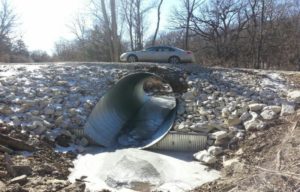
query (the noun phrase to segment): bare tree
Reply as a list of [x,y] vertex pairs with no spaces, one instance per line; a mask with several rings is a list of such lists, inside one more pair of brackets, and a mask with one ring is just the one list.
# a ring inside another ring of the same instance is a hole
[[239,50],[237,47],[237,43],[242,32],[245,28],[246,22],[247,24],[247,19],[244,13],[246,9],[246,5],[239,0],[229,0],[225,1],[215,0],[202,5],[198,10],[196,15],[195,13],[191,19],[192,23],[191,30],[196,34],[201,36],[207,43],[206,48],[209,48],[216,58],[220,59],[229,60],[233,58],[237,61],[237,57]]
[[17,22],[17,17],[14,11],[10,5],[8,0],[1,0],[0,5],[0,61],[5,62],[10,62],[12,57],[13,43],[13,38],[15,38],[15,35],[14,30],[16,26]]
[[17,17],[13,11],[13,10],[10,6],[8,2],[8,0],[3,0],[1,1],[0,14],[0,38],[7,38],[12,33],[14,28],[16,25],[17,20],[16,16]]
[[[103,30],[106,37],[107,45],[109,48],[109,54],[112,62],[113,61],[118,61],[119,59],[119,55],[120,39],[118,35],[118,31],[117,14],[118,16],[116,1],[114,0],[109,0],[109,4],[108,1],[104,0],[92,0],[92,3],[94,10],[92,10],[92,13],[96,19],[96,21],[95,25],[97,25],[103,27]],[[96,28],[99,29],[101,28]]]
[[32,62],[47,62],[51,60],[51,58],[48,54],[47,52],[40,50],[34,50],[36,51],[32,51],[30,54],[30,58],[34,61]]
[[[216,64],[226,66],[261,68],[268,68],[295,69],[296,66],[300,66],[300,3],[296,0],[180,0],[182,6],[173,11],[171,26],[175,30],[163,33],[159,33],[161,9],[164,0],[156,1],[155,5],[157,13],[157,21],[154,36],[147,43],[144,38],[150,35],[147,32],[147,15],[153,7],[151,3],[155,1],[137,0],[91,0],[96,3],[95,9],[92,13],[96,19],[92,27],[87,27],[83,19],[77,18],[75,30],[77,38],[73,41],[64,43],[57,47],[60,55],[66,59],[76,59],[83,60],[83,58],[90,61],[117,61],[120,50],[128,48],[132,50],[144,48],[142,46],[158,43],[166,44],[193,50],[197,60],[205,64],[210,65]],[[80,49],[80,39],[84,39],[84,50]],[[127,32],[123,33],[123,22],[126,26]],[[82,57],[82,52],[86,53],[86,57]],[[122,38],[125,33],[129,37]]]
[[263,35],[265,20],[265,10],[266,12],[265,0],[248,0],[249,10],[248,17],[249,19],[248,32],[250,39],[251,50],[252,60],[252,66],[257,69],[260,68],[263,62],[261,56],[262,56],[263,42]]
[[153,38],[152,42],[152,46],[156,45],[155,44],[156,39],[160,24],[160,12],[161,14],[160,10],[161,12],[161,8],[163,1],[164,0],[160,0],[160,2],[157,9],[157,24],[155,32]]
[[85,39],[86,34],[88,30],[87,21],[86,15],[85,15],[81,13],[77,13],[74,18],[74,19],[69,26],[68,24],[68,26],[71,31],[76,37],[79,41],[84,41]]
[[143,19],[141,11],[141,0],[136,0],[134,1],[135,11],[134,19],[135,21],[135,41],[137,49],[142,49],[143,45],[143,29],[142,22]]
[[138,49],[142,49],[144,45],[144,39],[146,27],[146,22],[145,24],[147,13],[148,15],[149,11],[155,7],[155,4],[145,0],[121,0],[122,4],[122,9],[127,23],[129,36],[130,38],[131,49],[134,50]]
[[184,31],[180,30],[177,31],[163,32],[159,34],[158,39],[157,37],[157,42],[160,44],[172,46],[179,47],[181,47],[182,42],[184,38]]
[[263,35],[265,24],[265,13],[266,9],[265,4],[265,0],[261,0],[261,6],[260,21],[260,25],[259,38],[258,42],[257,57],[257,65],[255,67],[256,69],[261,68],[262,68],[263,63],[262,56],[263,49],[264,33]]
[[189,49],[189,45],[190,29],[191,25],[190,25],[192,17],[193,16],[196,9],[200,6],[203,1],[204,0],[181,0],[181,4],[183,5],[181,8],[177,9],[173,12],[173,17],[171,22],[175,25],[175,29],[184,29],[185,31],[184,49]]
[[113,43],[111,35],[112,35],[110,22],[106,9],[105,0],[101,0],[101,7],[103,19],[104,23],[103,24],[105,28],[105,35],[107,38],[109,43],[110,53],[111,61],[113,61],[114,57]]
[[134,8],[132,0],[121,0],[122,9],[124,17],[126,20],[128,26],[128,30],[130,41],[130,46],[131,50],[133,50],[135,49],[134,44],[134,39],[133,41],[134,36],[133,31],[133,24],[134,26],[133,15],[134,14],[133,12]]
[[75,35],[78,46],[78,49],[81,49],[80,54],[82,57],[82,59],[87,59],[88,57],[87,50],[87,46],[88,42],[87,41],[87,37],[89,29],[89,27],[87,23],[87,15],[83,13],[77,13],[74,18],[73,22],[69,25],[68,26],[72,33]]

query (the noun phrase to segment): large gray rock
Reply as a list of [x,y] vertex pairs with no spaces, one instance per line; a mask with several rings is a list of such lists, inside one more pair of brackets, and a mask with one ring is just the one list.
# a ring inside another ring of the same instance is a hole
[[1,105],[0,106],[0,113],[5,115],[9,115],[13,113],[13,110],[8,106],[4,104],[3,104]]
[[245,112],[240,116],[240,120],[243,122],[250,120],[252,116],[251,115],[249,112]]
[[207,151],[208,151],[209,154],[216,156],[222,153],[223,151],[222,147],[214,146],[210,146]]
[[250,104],[249,107],[250,111],[252,111],[257,112],[262,110],[266,105],[265,104],[257,103],[252,103],[254,104]]
[[271,105],[272,106],[267,106],[263,108],[263,111],[268,110],[270,110],[276,113],[280,113],[282,108],[281,106]]
[[259,115],[261,115],[263,119],[267,120],[271,120],[275,118],[277,115],[277,113],[271,110],[265,110]]
[[185,128],[185,123],[183,122],[179,124],[178,129],[179,130],[181,130]]
[[9,183],[11,184],[18,183],[22,185],[26,183],[27,183],[28,180],[26,175],[22,175],[17,177],[16,177],[10,180]]
[[292,103],[283,103],[282,105],[281,114],[280,114],[281,116],[290,115],[294,113],[295,113],[295,105]]
[[205,132],[205,133],[209,132],[216,127],[211,126],[208,122],[199,122],[195,124],[193,125],[195,126],[191,126],[190,129],[194,130],[192,131],[201,132]]
[[59,126],[63,123],[64,117],[63,116],[59,116],[55,121],[55,123],[58,127]]
[[247,131],[260,130],[264,129],[266,127],[266,123],[265,123],[257,118],[259,117],[257,113],[253,112],[250,112],[251,116],[252,116],[251,120],[246,121],[244,122],[244,126]]
[[244,122],[244,126],[247,131],[260,130],[264,129],[266,126],[266,125],[263,121],[256,119],[251,119],[251,120]]
[[217,140],[221,140],[227,137],[228,135],[229,134],[225,131],[218,131],[216,132],[215,132],[211,134],[210,133],[210,137]]
[[204,163],[205,164],[213,164],[217,161],[216,157],[210,154],[207,150],[202,150],[204,151],[200,151],[196,153],[193,155],[195,159],[199,161]]
[[228,126],[236,126],[240,124],[241,124],[242,120],[241,122],[241,119],[236,116],[232,116],[230,117],[225,121]]
[[288,96],[288,101],[298,103],[299,105],[300,101],[300,90],[295,90],[288,92],[287,98]]

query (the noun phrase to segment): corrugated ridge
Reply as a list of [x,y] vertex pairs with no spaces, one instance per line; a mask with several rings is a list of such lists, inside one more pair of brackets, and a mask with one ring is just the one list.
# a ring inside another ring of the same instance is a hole
[[79,137],[83,137],[83,136],[88,140],[89,144],[94,145],[100,145],[98,144],[94,141],[94,140],[89,137],[84,133],[84,129],[76,128],[78,129],[72,129],[71,132],[73,132],[74,135]]
[[[207,140],[207,136],[202,134],[190,133],[169,132],[164,138],[157,143],[149,147],[149,149],[157,150],[176,151],[198,151],[204,149],[206,146]],[[77,136],[81,136],[79,137],[85,136],[88,140],[90,144],[97,145],[97,143],[90,138],[85,135],[83,129],[72,129],[73,133]]]
[[161,140],[157,143],[150,147],[150,149],[160,150],[175,151],[198,151],[203,149],[206,147],[207,137],[206,135],[195,134],[187,133],[177,133],[179,132],[174,133],[170,132]]

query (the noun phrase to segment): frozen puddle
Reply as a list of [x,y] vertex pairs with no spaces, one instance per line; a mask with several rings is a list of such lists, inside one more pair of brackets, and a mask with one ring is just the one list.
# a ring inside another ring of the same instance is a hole
[[220,177],[220,173],[215,170],[209,170],[206,166],[202,165],[198,162],[189,159],[192,155],[177,153],[162,154],[143,150],[133,149],[124,149],[113,151],[106,151],[93,148],[88,149],[89,154],[83,155],[79,155],[75,161],[74,159],[74,166],[68,179],[73,182],[77,179],[84,178],[88,190],[95,191],[106,189],[113,191],[151,191],[155,190],[162,191],[185,191],[190,190],[207,182],[215,180]]

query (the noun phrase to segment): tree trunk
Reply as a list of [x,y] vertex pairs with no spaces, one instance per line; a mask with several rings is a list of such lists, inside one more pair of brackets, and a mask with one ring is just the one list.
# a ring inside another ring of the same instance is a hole
[[115,0],[110,0],[111,11],[112,31],[112,43],[113,57],[113,61],[117,62],[118,60],[119,62],[119,41],[117,33],[117,24],[116,13]]
[[188,50],[189,48],[189,34],[190,20],[191,16],[190,5],[190,0],[187,0],[187,16],[186,25],[185,40],[185,49]]
[[136,13],[135,17],[136,21],[136,47],[139,51],[140,50],[143,48],[142,35],[142,20],[141,9],[140,5],[141,7],[141,2],[140,0],[136,0]]
[[113,57],[114,53],[113,48],[112,36],[110,26],[110,24],[106,10],[105,1],[103,0],[101,0],[101,7],[104,20],[105,28],[106,28],[105,33],[105,35],[107,39],[109,44],[110,60],[113,61],[114,59],[114,55]]
[[133,26],[133,8],[134,0],[121,0],[123,10],[124,14],[128,27],[129,36],[130,40],[130,46],[132,52],[135,48],[134,43]]
[[262,59],[263,43],[263,35],[264,25],[265,9],[265,0],[262,0],[261,16],[260,27],[260,33],[258,45],[258,51],[257,49],[258,53],[257,56],[258,68],[263,68],[263,66],[264,68]]
[[155,44],[156,39],[160,24],[160,12],[161,6],[163,2],[163,0],[161,0],[158,6],[157,13],[157,17],[158,21],[157,19],[157,24],[156,28],[152,42],[152,46],[156,45]]

